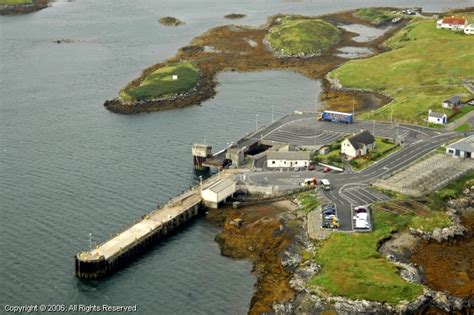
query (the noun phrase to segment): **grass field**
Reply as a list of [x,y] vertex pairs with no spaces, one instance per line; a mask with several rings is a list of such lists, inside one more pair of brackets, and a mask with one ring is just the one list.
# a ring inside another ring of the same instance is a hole
[[33,0],[0,0],[0,5],[15,5],[28,4],[32,4],[33,2]]
[[301,55],[318,55],[332,46],[340,40],[340,30],[335,26],[325,21],[318,19],[301,19],[285,17],[281,24],[271,28],[267,38],[273,48],[274,49],[286,55],[298,56]]
[[455,131],[462,132],[468,131],[470,129],[470,125],[469,123],[465,123],[463,124],[462,124],[455,129]]
[[376,145],[374,150],[366,157],[361,157],[350,161],[351,166],[356,170],[361,170],[366,168],[376,161],[381,159],[390,154],[400,149],[400,147],[381,138],[376,138]]
[[319,202],[317,198],[317,194],[314,190],[305,192],[299,194],[297,198],[298,202],[301,204],[301,208],[299,210],[306,214],[307,214],[315,209],[319,206]]
[[452,112],[441,107],[441,102],[454,95],[464,95],[464,98],[471,98],[462,84],[463,80],[473,76],[474,72],[474,52],[472,48],[474,44],[474,37],[460,33],[447,30],[437,30],[434,19],[427,20],[416,20],[398,32],[385,43],[391,51],[366,59],[350,61],[339,68],[330,73],[331,77],[338,79],[344,87],[378,91],[389,95],[395,99],[389,104],[371,113],[362,114],[361,118],[373,118],[379,120],[389,120],[392,105],[394,119],[398,121],[423,124],[426,119],[429,108],[441,112],[445,112],[450,116]]
[[[185,62],[186,63],[174,64],[163,67],[150,74],[142,81],[138,87],[122,90],[119,95],[122,99],[130,101],[135,100],[143,100],[156,98],[180,93],[188,91],[193,88],[197,84],[199,77],[198,71],[191,63]],[[178,75],[178,80],[172,80],[172,75]]]
[[434,217],[436,213],[430,218],[419,218],[414,215],[401,215],[382,211],[374,209],[373,213],[374,219],[374,231],[370,233],[355,233],[351,234],[341,233],[334,233],[326,240],[322,244],[316,255],[316,260],[322,267],[322,271],[317,276],[310,280],[309,285],[335,296],[344,296],[354,299],[362,299],[385,302],[392,304],[396,304],[403,300],[412,301],[423,292],[423,285],[409,283],[401,278],[396,267],[377,252],[377,245],[379,241],[389,236],[393,231],[415,226],[426,226],[434,222],[438,223],[442,221]]
[[371,24],[378,25],[389,21],[395,17],[395,15],[390,13],[390,11],[381,9],[371,8],[364,8],[355,12],[354,15],[355,16],[366,21],[370,22]]
[[473,185],[474,185],[474,172],[471,172],[455,181],[449,184],[443,188],[429,195],[429,199],[431,200],[430,209],[444,210],[446,202],[451,199],[458,198],[462,193],[464,189]]

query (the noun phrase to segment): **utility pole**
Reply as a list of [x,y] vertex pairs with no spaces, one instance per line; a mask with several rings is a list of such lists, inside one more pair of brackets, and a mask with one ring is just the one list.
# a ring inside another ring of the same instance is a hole
[[392,124],[393,122],[393,100],[392,103],[390,107],[391,109],[390,116],[390,120]]
[[92,233],[89,233],[89,249],[92,250]]
[[256,114],[256,132],[258,129],[258,116],[260,115]]

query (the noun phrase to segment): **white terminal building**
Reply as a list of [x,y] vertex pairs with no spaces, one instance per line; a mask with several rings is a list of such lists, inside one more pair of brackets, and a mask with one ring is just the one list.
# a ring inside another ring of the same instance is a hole
[[285,152],[271,151],[267,153],[267,167],[270,168],[297,168],[295,167],[301,168],[309,166],[310,160],[310,153],[306,151],[291,151]]

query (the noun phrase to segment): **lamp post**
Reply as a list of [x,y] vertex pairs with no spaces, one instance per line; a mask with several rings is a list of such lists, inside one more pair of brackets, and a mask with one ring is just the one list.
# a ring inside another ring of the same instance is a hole
[[272,110],[272,124],[274,121],[274,105],[271,106]]
[[390,109],[391,107],[390,116],[390,120],[392,124],[393,122],[393,100],[391,103]]
[[92,250],[92,233],[89,233],[89,249]]

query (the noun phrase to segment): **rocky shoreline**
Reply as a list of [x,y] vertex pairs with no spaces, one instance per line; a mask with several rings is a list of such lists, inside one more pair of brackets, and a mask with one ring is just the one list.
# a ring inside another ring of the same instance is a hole
[[474,299],[464,296],[458,296],[444,290],[430,288],[422,266],[412,262],[411,258],[415,249],[422,242],[434,242],[449,245],[461,242],[472,235],[474,227],[469,224],[469,229],[462,225],[461,216],[469,209],[473,214],[472,199],[461,198],[448,203],[447,213],[453,224],[441,232],[444,237],[438,238],[435,233],[406,231],[394,234],[388,239],[379,244],[379,252],[400,269],[400,276],[409,282],[428,285],[420,296],[413,301],[403,301],[396,305],[366,300],[353,300],[339,296],[331,296],[305,285],[322,269],[317,263],[317,256],[307,258],[305,253],[315,253],[317,244],[310,240],[306,231],[307,223],[307,216],[301,212],[295,203],[287,201],[248,207],[237,210],[229,208],[222,210],[209,212],[208,217],[215,222],[220,222],[223,226],[222,232],[218,234],[216,238],[223,255],[237,259],[249,259],[254,265],[254,271],[257,276],[256,290],[250,305],[249,314],[271,313],[284,315],[297,314],[317,314],[328,311],[343,314],[371,313],[376,314],[416,314],[437,313],[462,314],[474,310]]
[[29,4],[7,5],[0,5],[0,15],[13,15],[26,14],[38,11],[48,7],[49,5],[53,0],[33,0],[33,4]]
[[[186,60],[195,64],[200,73],[199,85],[190,92],[163,98],[129,102],[123,100],[119,97],[105,101],[104,106],[112,112],[124,114],[135,114],[144,112],[159,111],[196,105],[215,96],[216,78],[217,74],[224,71],[233,71],[246,72],[270,70],[292,70],[314,80],[323,79],[323,91],[321,95],[321,101],[326,108],[337,110],[352,110],[353,103],[357,112],[365,111],[385,105],[391,100],[389,97],[376,93],[364,91],[342,91],[333,87],[324,80],[327,74],[348,60],[337,56],[337,49],[345,46],[370,48],[376,55],[386,50],[381,44],[405,23],[400,23],[379,37],[369,42],[357,42],[352,39],[358,35],[341,28],[341,38],[339,43],[318,56],[286,57],[275,54],[265,43],[265,38],[268,33],[269,28],[273,26],[282,15],[277,15],[269,18],[266,24],[258,28],[230,25],[213,28],[193,40],[188,46],[181,48],[175,56],[161,63],[154,65],[143,71],[139,77],[128,84],[125,89],[137,86],[150,73],[167,64]],[[353,16],[351,11],[321,16],[319,18],[336,25],[353,24],[367,24],[366,22]]]
[[[462,314],[474,310],[474,297],[470,296],[455,296],[445,291],[439,291],[425,286],[424,293],[412,302],[402,301],[398,305],[362,300],[353,300],[342,297],[328,296],[321,292],[314,292],[306,287],[306,283],[321,269],[314,261],[307,261],[296,266],[295,271],[289,281],[290,285],[296,292],[295,300],[285,303],[275,303],[272,310],[277,314],[312,314],[327,311],[334,311],[339,314],[369,313],[382,314],[422,314],[428,309],[437,312],[445,312],[451,314]],[[421,241],[430,241],[445,244],[449,247],[452,242],[462,242],[468,235],[472,238],[474,228],[471,223],[470,230],[461,224],[461,214],[468,212],[473,213],[471,193],[474,193],[474,187],[472,187],[468,197],[455,200],[449,202],[447,213],[453,224],[445,229],[436,229],[432,232],[424,232],[420,230],[398,233],[381,244],[379,251],[400,270],[400,275],[409,282],[426,284],[423,268],[410,260],[414,250]],[[300,242],[300,250],[312,251],[315,246],[311,243]],[[292,257],[291,261],[302,261],[297,257]],[[282,260],[283,265],[286,260]]]

